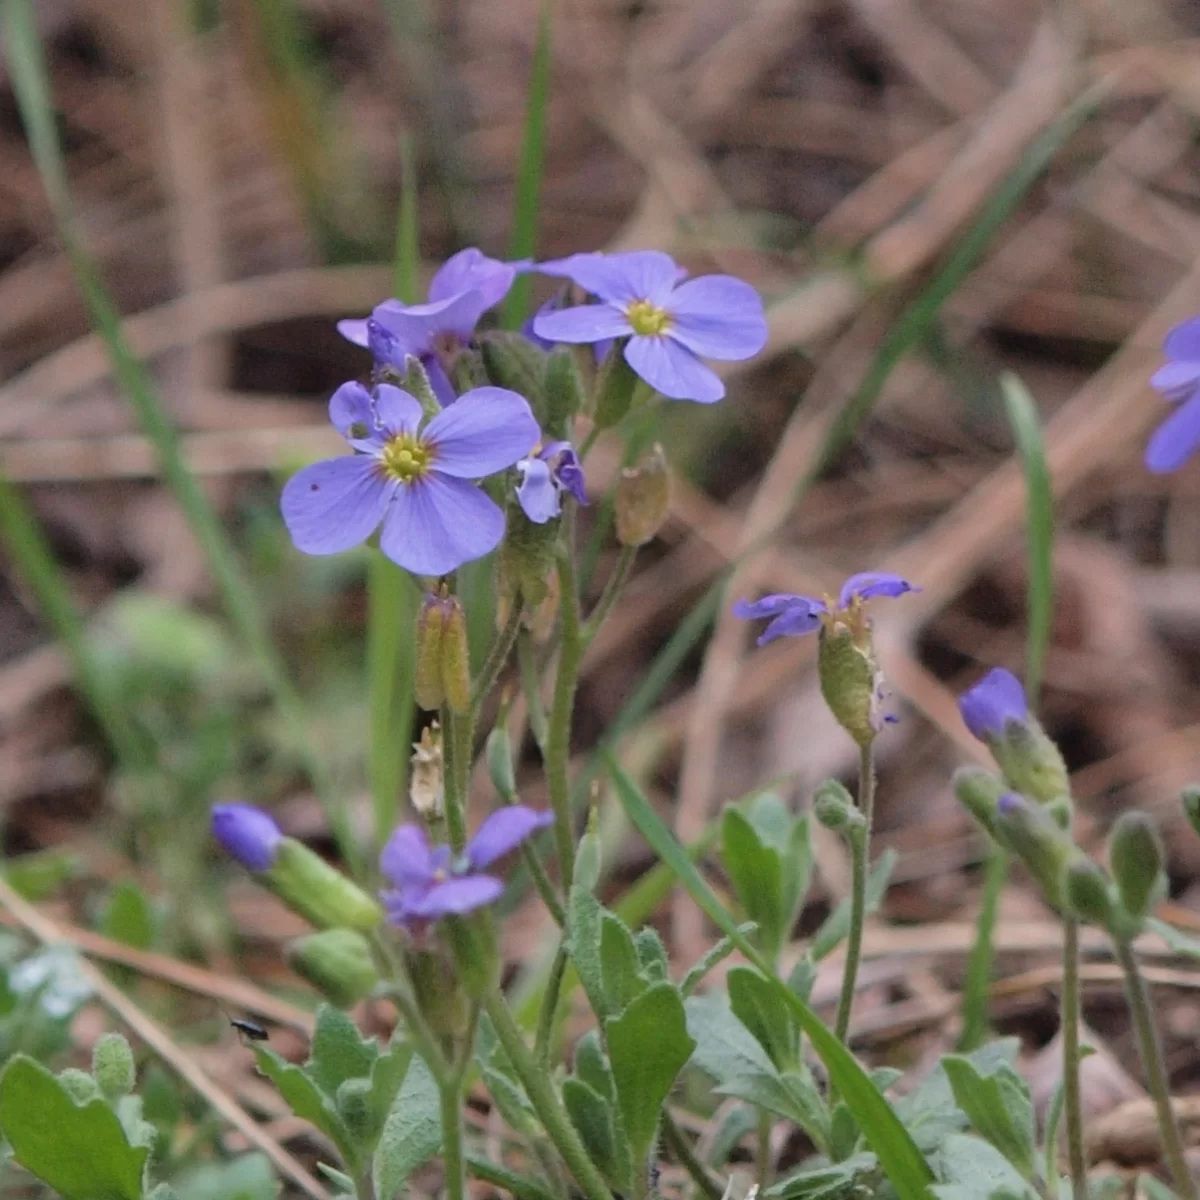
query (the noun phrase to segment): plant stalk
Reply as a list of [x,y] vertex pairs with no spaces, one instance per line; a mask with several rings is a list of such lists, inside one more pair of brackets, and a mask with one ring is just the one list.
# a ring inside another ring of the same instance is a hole
[[443,732],[443,750],[445,815],[448,839],[454,854],[462,854],[466,844],[466,807],[473,741],[473,722],[469,713],[457,713],[447,704],[443,704],[440,713]]
[[835,1031],[837,1038],[845,1045],[847,1040],[859,966],[865,917],[867,872],[873,816],[875,785],[875,774],[872,743],[861,746],[858,794],[858,807],[865,822],[851,833],[852,875],[851,916],[842,984],[836,1018]]
[[463,1151],[462,1091],[460,1078],[454,1078],[440,1084],[440,1104],[443,1139],[444,1193],[447,1200],[464,1200],[465,1190],[465,1161]]
[[980,911],[977,920],[975,938],[968,962],[963,1007],[963,1027],[956,1046],[960,1053],[968,1053],[982,1044],[987,1030],[988,1000],[991,986],[994,958],[994,937],[1002,892],[1008,876],[1011,859],[1010,851],[992,842],[987,859]]
[[1081,991],[1079,967],[1079,928],[1077,919],[1069,917],[1064,919],[1063,983],[1061,997],[1061,1025],[1063,1044],[1063,1094],[1069,1167],[1073,1200],[1087,1200],[1088,1188],[1083,1133],[1082,1107],[1080,1085],[1080,1025]]

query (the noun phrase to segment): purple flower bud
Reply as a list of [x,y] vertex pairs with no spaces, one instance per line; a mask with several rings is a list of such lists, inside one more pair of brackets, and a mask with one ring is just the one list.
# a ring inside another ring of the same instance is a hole
[[214,805],[211,820],[213,834],[228,854],[251,871],[264,872],[272,866],[283,836],[273,819],[261,809],[248,805],[235,803]]
[[995,668],[987,673],[981,680],[959,697],[959,705],[963,720],[974,737],[982,741],[1002,736],[1009,722],[1026,723],[1029,714],[1026,697],[1020,681],[1010,672],[1002,668]]

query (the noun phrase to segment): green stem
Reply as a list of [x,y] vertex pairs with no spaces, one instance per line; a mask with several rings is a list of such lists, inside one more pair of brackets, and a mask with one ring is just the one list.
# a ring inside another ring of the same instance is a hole
[[505,624],[495,638],[484,663],[472,687],[471,700],[471,713],[477,718],[479,708],[495,684],[506,664],[521,627],[523,612],[522,603],[515,601]]
[[1063,1042],[1063,1101],[1065,1110],[1068,1157],[1073,1200],[1088,1200],[1087,1174],[1084,1150],[1082,1109],[1080,1086],[1080,1024],[1081,990],[1079,968],[1079,930],[1077,920],[1067,916],[1064,920],[1064,946],[1061,1026]]
[[551,1044],[562,981],[568,961],[565,937],[560,943],[553,962],[539,1011],[535,1039],[535,1058],[549,1072]]
[[1123,973],[1127,995],[1147,1084],[1155,1105],[1165,1157],[1171,1173],[1176,1191],[1182,1200],[1198,1200],[1197,1188],[1186,1162],[1180,1133],[1172,1108],[1168,1082],[1161,1046],[1148,989],[1138,966],[1132,942],[1126,939],[1114,938],[1115,953]]
[[529,724],[540,752],[545,755],[548,738],[548,723],[540,693],[540,671],[535,648],[532,638],[528,631],[522,631],[518,636],[517,651],[520,676],[529,716]]
[[526,843],[521,846],[522,859],[544,904],[557,925],[562,929],[566,923],[566,913],[555,891],[552,883],[534,848]]
[[437,1037],[428,1025],[416,1002],[407,970],[385,939],[376,932],[368,936],[380,975],[388,981],[387,994],[399,1011],[417,1051],[423,1059],[440,1086],[451,1078],[453,1069],[446,1059]]
[[473,743],[473,722],[469,713],[455,713],[449,705],[443,704],[442,712],[445,815],[449,842],[454,854],[461,854],[466,844],[466,812],[471,754]]
[[772,1155],[771,1144],[772,1116],[769,1110],[759,1107],[757,1115],[756,1178],[757,1189],[760,1194],[765,1192],[770,1183]]
[[597,1167],[593,1164],[555,1090],[551,1077],[532,1055],[502,995],[497,988],[488,993],[485,1003],[487,1012],[501,1044],[521,1081],[526,1093],[548,1136],[552,1140],[585,1196],[590,1200],[614,1200]]
[[700,1194],[707,1200],[723,1200],[726,1188],[724,1182],[714,1175],[696,1154],[686,1135],[680,1128],[668,1110],[664,1109],[662,1116],[662,1129],[664,1140],[678,1161],[695,1183]]
[[448,1200],[464,1200],[465,1190],[465,1163],[463,1153],[463,1132],[461,1080],[457,1078],[443,1083],[440,1088],[440,1105],[443,1139],[443,1159],[445,1183],[445,1195]]
[[637,553],[637,547],[627,546],[622,548],[616,565],[595,608],[589,617],[583,629],[582,636],[585,649],[590,646],[607,618],[629,579]]
[[856,987],[857,974],[860,960],[866,905],[866,886],[875,789],[875,774],[872,743],[861,746],[858,797],[858,807],[864,819],[863,824],[852,831],[850,838],[852,862],[851,918],[841,991],[837,1012],[835,1030],[838,1040],[846,1045]]
[[1002,892],[1008,876],[1011,857],[1006,849],[993,842],[987,861],[980,910],[977,920],[975,938],[968,963],[963,1004],[963,1026],[957,1045],[959,1052],[966,1053],[976,1049],[984,1039],[987,1027],[988,1001],[991,986],[994,958],[994,935]]
[[570,735],[575,696],[585,645],[581,635],[578,586],[575,561],[576,541],[576,518],[575,501],[568,499],[564,505],[562,520],[564,543],[558,559],[558,570],[560,583],[561,645],[546,742],[545,765],[550,802],[555,814],[555,839],[561,888],[564,895],[569,893],[573,876],[575,852],[569,778]]

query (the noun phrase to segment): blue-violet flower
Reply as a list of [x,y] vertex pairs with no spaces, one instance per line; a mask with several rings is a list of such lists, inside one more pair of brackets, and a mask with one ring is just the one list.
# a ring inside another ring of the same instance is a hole
[[1200,315],[1173,327],[1165,339],[1164,352],[1169,361],[1151,376],[1151,385],[1178,407],[1159,427],[1152,436],[1145,451],[1145,464],[1154,473],[1169,473],[1181,467],[1200,445]]
[[751,285],[728,275],[711,275],[683,282],[686,274],[669,255],[654,250],[616,254],[585,253],[537,264],[535,269],[544,274],[568,278],[600,302],[554,312],[538,313],[532,327],[537,337],[555,342],[595,343],[614,338],[628,338],[623,355],[634,372],[665,397],[711,403],[725,396],[724,383],[701,359],[740,360],[752,357],[766,345],[767,327],[760,297]]
[[503,881],[483,871],[519,846],[529,835],[553,823],[553,813],[517,805],[498,810],[486,819],[457,860],[448,845],[431,846],[423,828],[413,824],[398,826],[380,854],[380,870],[393,887],[380,893],[389,921],[408,930],[450,915],[462,915],[496,901],[503,892]]
[[577,454],[569,442],[553,440],[528,457],[516,463],[523,479],[516,490],[517,499],[528,518],[536,524],[543,524],[561,513],[561,494],[568,491],[580,505],[587,505],[584,475]]
[[297,549],[316,556],[338,553],[361,543],[382,523],[380,548],[389,558],[416,575],[440,576],[493,550],[504,534],[503,511],[472,482],[512,466],[527,455],[541,434],[526,400],[513,391],[494,387],[472,389],[421,427],[422,407],[410,393],[389,384],[379,384],[372,392],[359,383],[342,384],[330,400],[330,420],[357,453],[320,462],[300,470],[284,487],[281,502],[283,517]]
[[283,835],[274,820],[264,811],[256,807],[239,803],[213,805],[211,816],[212,834],[230,856],[249,870],[260,872],[268,871],[273,864]]
[[958,703],[963,720],[972,735],[981,741],[1002,737],[1010,723],[1025,724],[1029,716],[1028,703],[1023,686],[1016,676],[1004,668],[994,668],[959,697]]

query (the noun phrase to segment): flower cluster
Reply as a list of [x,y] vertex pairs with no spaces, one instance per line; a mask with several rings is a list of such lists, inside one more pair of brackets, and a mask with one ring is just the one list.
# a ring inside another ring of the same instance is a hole
[[[761,350],[768,334],[761,300],[750,285],[726,275],[689,279],[667,254],[651,251],[614,254],[587,253],[541,263],[498,261],[472,248],[452,256],[433,277],[425,304],[385,300],[366,317],[339,322],[342,336],[372,352],[372,384],[349,382],[337,389],[330,402],[330,420],[354,453],[305,467],[286,484],[282,498],[283,517],[297,549],[315,555],[339,553],[378,533],[380,550],[414,575],[439,577],[496,549],[506,533],[503,503],[511,497],[533,524],[544,524],[560,516],[564,496],[586,503],[582,462],[569,440],[544,440],[528,398],[503,386],[475,386],[484,367],[474,339],[482,316],[503,300],[521,271],[568,279],[596,301],[566,308],[560,294],[529,322],[529,341],[543,350],[562,342],[620,346],[626,362],[654,391],[666,397],[711,402],[724,396],[724,384],[699,358],[746,359]],[[429,388],[412,383],[414,369]],[[456,380],[473,383],[459,394]]]

